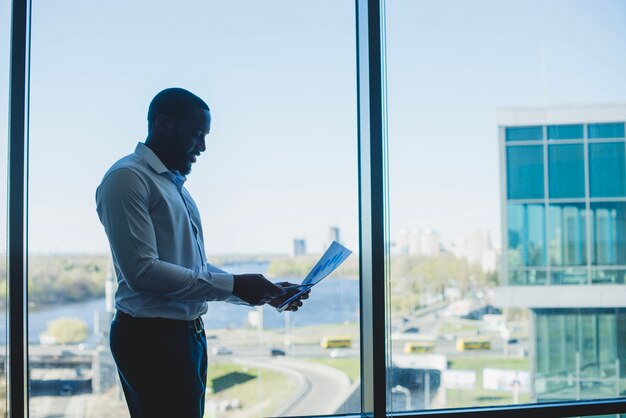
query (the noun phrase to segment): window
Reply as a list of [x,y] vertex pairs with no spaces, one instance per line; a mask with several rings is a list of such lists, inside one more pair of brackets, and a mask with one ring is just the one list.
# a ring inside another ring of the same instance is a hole
[[506,141],[541,141],[543,138],[543,126],[531,126],[529,127],[510,127],[506,128]]
[[[182,86],[204,98],[212,109],[212,130],[206,138],[206,152],[199,157],[185,185],[195,199],[202,217],[207,261],[232,273],[262,273],[274,281],[301,282],[321,254],[336,239],[355,252],[339,270],[317,286],[307,305],[295,313],[279,313],[270,307],[254,308],[212,302],[204,319],[208,341],[209,370],[206,409],[208,417],[231,413],[255,416],[310,415],[360,412],[360,402],[346,403],[360,379],[357,149],[355,91],[354,3],[348,2],[293,2],[197,3],[191,8],[142,0],[131,4],[68,2],[57,4],[33,0],[29,197],[29,296],[30,418],[78,413],[76,417],[128,416],[107,341],[113,307],[112,295],[116,282],[106,238],[95,211],[94,193],[107,168],[146,139],[146,112],[151,98],[164,87]],[[349,337],[351,346],[322,348],[323,337]],[[305,400],[321,391],[334,395],[319,402]],[[316,367],[323,372],[310,388],[306,385]]]
[[[164,85],[181,84],[208,97],[215,113],[209,148],[189,183],[205,217],[205,232],[220,245],[206,244],[211,261],[231,271],[263,271],[276,278],[300,279],[327,241],[338,238],[353,249],[390,246],[390,256],[353,258],[318,296],[336,308],[327,323],[319,317],[329,307],[309,301],[316,315],[281,315],[262,309],[246,311],[212,306],[211,318],[225,328],[208,328],[212,371],[207,416],[321,415],[361,412],[360,386],[365,386],[365,408],[376,396],[377,416],[430,409],[502,405],[518,414],[543,415],[549,407],[533,406],[522,411],[517,404],[558,401],[557,413],[578,416],[624,410],[626,350],[624,308],[597,303],[594,307],[557,306],[570,294],[589,304],[593,295],[611,296],[622,291],[626,266],[623,262],[624,134],[623,77],[625,73],[623,4],[568,3],[568,19],[562,20],[563,4],[527,0],[521,3],[386,0],[382,19],[360,20],[354,28],[354,1],[279,2],[197,5],[190,14],[174,5],[128,4],[124,8],[73,1],[53,5],[33,0],[31,82],[29,220],[29,369],[12,370],[11,381],[28,373],[30,417],[58,416],[125,416],[109,354],[101,345],[112,309],[101,298],[113,285],[105,241],[93,211],[93,191],[106,167],[145,135],[145,103]],[[302,409],[282,402],[299,386],[272,366],[281,365],[283,355],[301,365],[300,375],[324,369],[325,389],[338,399],[301,403]],[[360,89],[355,107],[355,28],[360,43],[381,29],[387,35],[387,61],[381,67],[373,35],[370,57],[359,49],[360,82],[382,69],[388,97]],[[59,284],[70,290],[63,297],[83,299],[78,335],[90,335],[81,343],[57,344],[73,328],[67,320],[55,329],[51,320],[78,314],[74,301],[52,308]],[[375,141],[371,150],[355,137],[356,112],[373,137],[388,127],[389,143]],[[387,304],[367,305],[368,286],[385,277]],[[368,334],[371,319],[380,324],[372,334],[387,348],[362,346],[359,329]],[[0,7],[0,54],[9,30],[8,1]],[[366,100],[388,105],[381,114],[363,114]],[[580,196],[579,146],[583,146],[585,194]],[[181,28],[173,38],[161,31],[164,19]],[[546,295],[554,297],[541,308],[524,305]],[[355,1],[358,11],[375,9],[376,2]],[[369,199],[387,204],[382,212],[363,204]],[[379,164],[390,171],[387,179],[372,173]],[[368,222],[389,233],[367,235]],[[169,52],[168,60],[151,65],[163,48]],[[557,140],[572,153],[549,151]],[[318,345],[325,339],[345,346],[326,349]],[[242,390],[247,402],[236,402],[232,390]],[[99,113],[88,104],[111,103]],[[529,296],[522,304],[507,292]],[[15,203],[19,190],[6,190]],[[569,401],[590,400],[581,407]],[[375,369],[376,383],[366,378]],[[8,392],[0,381],[0,397]]]
[[507,187],[509,199],[534,199],[543,198],[544,194],[543,151],[543,146],[522,146],[507,148]]
[[584,150],[582,143],[581,145],[552,145],[548,146],[550,198],[583,198],[585,194]]
[[567,266],[586,265],[587,261],[587,249],[586,210],[584,204],[551,204],[549,207],[549,242],[550,264],[553,266]]
[[548,140],[564,140],[579,139],[583,139],[584,136],[583,131],[583,125],[553,125],[547,127]]
[[588,125],[588,138],[591,139],[616,138],[624,138],[625,134],[624,123],[603,123],[601,124],[592,124]]
[[[387,388],[392,412],[586,399],[622,397],[621,377],[615,375],[620,356],[614,303],[606,299],[622,292],[621,244],[621,202],[606,201],[623,196],[624,149],[606,147],[613,140],[587,137],[588,126],[626,121],[626,100],[623,87],[618,93],[603,77],[622,87],[626,70],[623,35],[618,42],[605,34],[611,30],[626,36],[621,20],[611,14],[624,14],[624,6],[593,7],[586,3],[568,4],[568,20],[561,19],[564,4],[529,1],[515,3],[387,0],[387,66],[389,154],[389,215],[390,263]],[[406,342],[435,340],[429,353],[404,352]],[[603,210],[615,213],[613,222],[603,221],[602,234],[596,231]],[[612,264],[598,263],[599,253]],[[609,62],[624,73],[609,70]],[[584,60],[604,65],[581,65]],[[618,234],[610,241],[609,230]]]
[[626,203],[621,202],[617,203],[591,203],[591,216],[592,246],[593,250],[592,255],[592,263],[596,265],[626,265],[626,254],[621,250],[626,243]]
[[589,145],[590,185],[590,193],[591,197],[622,197],[626,196],[626,176],[625,153],[625,144],[621,142],[619,143],[602,143]]
[[511,267],[524,266],[542,266],[546,265],[545,224],[545,209],[543,205],[530,204],[528,205],[509,205],[507,215],[509,220],[508,239],[508,262]]

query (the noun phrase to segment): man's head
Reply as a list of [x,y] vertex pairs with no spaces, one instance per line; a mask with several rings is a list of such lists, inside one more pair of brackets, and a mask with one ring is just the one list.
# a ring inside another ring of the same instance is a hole
[[186,175],[191,171],[191,165],[196,161],[196,157],[205,150],[205,136],[209,133],[211,119],[209,107],[202,99],[187,90],[180,88],[169,88],[158,93],[151,101],[148,112],[148,136],[146,143],[169,169],[178,170],[181,174]]

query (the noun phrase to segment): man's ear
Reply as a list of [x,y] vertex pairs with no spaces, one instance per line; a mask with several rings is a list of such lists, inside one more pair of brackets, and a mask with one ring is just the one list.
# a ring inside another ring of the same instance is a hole
[[168,136],[170,135],[174,128],[174,122],[172,118],[166,115],[159,115],[155,118],[154,125],[155,131],[163,135]]

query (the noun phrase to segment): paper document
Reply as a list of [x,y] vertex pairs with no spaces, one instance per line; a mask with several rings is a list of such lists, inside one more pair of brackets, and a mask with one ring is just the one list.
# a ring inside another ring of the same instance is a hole
[[277,306],[276,309],[281,312],[294,300],[307,291],[316,284],[329,275],[341,265],[350,255],[353,252],[336,241],[333,241],[329,247],[302,282],[298,286],[301,290],[297,293]]

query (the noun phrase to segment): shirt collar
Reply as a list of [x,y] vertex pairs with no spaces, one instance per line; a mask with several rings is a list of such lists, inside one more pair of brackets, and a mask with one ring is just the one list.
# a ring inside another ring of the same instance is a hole
[[138,143],[134,152],[144,159],[153,170],[159,174],[162,174],[170,171],[168,169],[151,149],[143,143]]
[[169,170],[162,162],[154,152],[147,146],[143,143],[139,142],[136,147],[135,153],[145,160],[152,169],[159,174],[166,174],[177,186],[180,190],[187,178],[176,170]]

